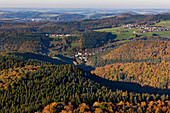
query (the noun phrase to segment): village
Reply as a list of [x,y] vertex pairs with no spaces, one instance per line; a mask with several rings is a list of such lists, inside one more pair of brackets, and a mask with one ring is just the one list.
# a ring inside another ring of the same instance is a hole
[[73,36],[82,35],[84,34],[79,34],[75,33],[73,34],[46,34],[46,36],[59,37],[66,37]]
[[93,53],[83,53],[79,52],[73,56],[71,57],[74,58],[78,58],[79,60],[87,62],[88,58],[88,56],[95,55],[94,51]]
[[50,36],[63,37],[75,36],[77,34],[49,34],[49,36]]
[[135,31],[132,33],[136,34],[140,33],[153,32],[164,31],[168,31],[170,28],[170,27],[159,27],[155,26],[149,27],[146,25],[137,25],[133,24],[130,24],[122,26],[123,28],[130,29],[134,28],[143,30],[141,31]]

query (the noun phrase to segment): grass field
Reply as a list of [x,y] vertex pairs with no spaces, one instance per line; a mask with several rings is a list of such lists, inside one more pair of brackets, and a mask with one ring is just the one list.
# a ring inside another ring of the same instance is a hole
[[56,36],[49,36],[49,38],[56,38]]
[[[128,29],[120,27],[115,27],[117,28],[112,28],[98,29],[93,31],[104,32],[110,32],[117,35],[116,39],[122,40],[123,39],[128,39],[133,37],[133,32],[136,31],[143,31],[141,29],[131,28],[133,29]],[[170,38],[170,31],[157,31],[159,32],[155,32],[141,33],[137,35],[146,36],[152,36],[153,33],[156,34],[161,37]]]
[[152,36],[153,33],[160,37],[169,38],[170,38],[170,31],[160,31],[156,32],[152,32],[146,33],[142,33],[139,35],[146,36]]
[[63,37],[59,36],[49,36],[49,38],[64,38],[64,35]]
[[122,40],[123,39],[128,39],[133,37],[133,32],[136,31],[141,31],[141,30],[134,28],[130,29],[126,29],[121,27],[118,27],[114,28],[108,28],[95,30],[93,31],[106,32],[110,32],[117,35],[116,39]]
[[152,26],[159,26],[166,27],[170,27],[170,21],[162,21],[158,23]]

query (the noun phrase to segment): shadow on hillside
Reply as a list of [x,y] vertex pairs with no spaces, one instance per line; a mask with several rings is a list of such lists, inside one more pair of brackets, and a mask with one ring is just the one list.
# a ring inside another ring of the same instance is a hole
[[21,53],[17,52],[10,52],[12,53],[8,53],[8,55],[12,55],[26,59],[30,59],[37,60],[45,62],[48,62],[52,64],[63,65],[61,64],[66,64],[66,63],[56,59],[54,59],[50,57],[44,55],[32,53],[30,52]]
[[90,66],[88,66],[84,63],[80,65],[76,65],[86,71],[90,72],[95,69],[94,67]]
[[114,91],[118,90],[116,89],[125,91],[129,92],[142,93],[157,94],[166,94],[170,95],[170,90],[168,89],[161,89],[155,88],[148,86],[143,86],[143,87],[140,85],[136,83],[127,82],[113,81],[108,80],[95,75],[94,73],[91,77],[90,75],[90,79],[101,84],[102,85],[106,86],[108,88],[113,90]]
[[72,64],[73,66],[73,61],[75,61],[75,59],[67,57],[64,56],[59,54],[60,55],[55,55],[55,57],[59,57],[57,58],[61,59],[61,61],[65,62],[67,64]]

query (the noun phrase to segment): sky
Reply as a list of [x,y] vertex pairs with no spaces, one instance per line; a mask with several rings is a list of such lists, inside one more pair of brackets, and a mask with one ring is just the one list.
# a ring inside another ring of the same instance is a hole
[[153,9],[151,8],[158,9],[170,9],[170,0],[0,0],[0,7],[14,7],[37,8],[113,8],[122,9],[129,8],[133,9],[138,8],[146,8]]

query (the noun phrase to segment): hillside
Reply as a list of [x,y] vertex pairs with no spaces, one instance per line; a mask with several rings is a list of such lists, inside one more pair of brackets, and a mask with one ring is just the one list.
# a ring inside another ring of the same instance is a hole
[[9,51],[10,52],[7,51],[5,52],[0,53],[2,54],[6,54],[4,55],[16,57],[23,59],[28,60],[32,59],[34,61],[39,60],[37,61],[52,63],[50,64],[55,64],[59,65],[63,64],[67,64],[67,62],[66,61],[62,61],[57,59],[54,59],[48,56],[40,54],[36,54],[31,52],[23,52]]
[[50,63],[37,60],[29,59],[26,60],[22,58],[13,56],[7,56],[9,55],[5,56],[7,55],[4,56],[0,55],[0,70],[7,69],[11,68],[24,67],[27,65],[31,65],[36,66],[45,64],[43,65],[47,64],[51,64]]
[[0,73],[0,90],[7,89],[11,86],[9,85],[19,85],[23,78],[26,78],[26,76],[24,76],[33,72],[39,68],[40,68],[40,66],[26,65],[25,66],[25,67],[10,68],[5,70],[1,70]]
[[139,62],[160,62],[163,60],[165,60],[165,62],[169,62],[170,60],[170,41],[167,40],[167,41],[153,39],[151,38],[152,39],[147,39],[145,40],[141,39],[128,42],[122,45],[116,47],[107,52],[103,53],[105,54],[100,54],[94,57],[92,57],[88,63],[90,65],[94,67],[100,67],[104,66],[108,64],[119,63]]
[[125,44],[114,50],[107,54],[102,57],[104,59],[114,59],[120,61],[133,60],[140,61],[146,59],[164,59],[167,61],[169,60],[170,56],[170,41],[162,41],[146,40],[141,40],[137,41],[134,41],[127,44]]
[[[25,22],[3,21],[0,22],[0,113],[32,113],[36,112],[51,113],[79,113],[92,112],[97,113],[102,112],[107,113],[111,113],[115,112],[120,113],[138,113],[161,112],[166,113],[170,112],[170,41],[168,28],[161,28],[155,27],[159,32],[155,31],[151,28],[147,28],[151,30],[140,35],[134,33],[135,28],[128,27],[128,28],[121,26],[137,26],[142,31],[146,26],[163,25],[162,21],[170,20],[170,14],[148,15],[133,15],[125,13],[119,16],[111,17],[112,18],[62,22]],[[71,14],[72,15],[62,14],[61,18],[50,17],[63,21],[67,19],[76,19],[84,18],[84,16]]]
[[[0,100],[0,112],[29,112],[42,111],[44,107],[53,102],[62,102],[66,103],[71,102],[73,106],[78,107],[79,104],[84,103],[91,105],[96,101],[101,102],[107,102],[120,103],[121,101],[125,103],[128,102],[135,107],[139,103],[145,101],[147,105],[152,101],[160,101],[160,100],[164,102],[170,98],[165,95],[157,95],[145,93],[139,94],[141,93],[129,93],[130,89],[132,90],[136,90],[139,88],[132,88],[136,85],[126,87],[120,83],[116,83],[102,79],[96,76],[77,67],[69,65],[53,65],[46,63],[39,63],[32,65],[22,61],[18,60],[17,62],[18,64],[23,63],[23,65],[17,66],[16,64],[8,63],[4,60],[2,60],[1,63],[2,64],[6,63],[0,72],[1,81]],[[123,90],[129,90],[128,92],[124,92],[120,90],[116,90],[118,87],[115,85],[120,85],[119,87],[126,88]],[[15,60],[15,58],[6,57],[8,58],[3,57],[3,59],[9,59],[6,61]],[[141,89],[137,91],[145,92],[149,91],[149,89]],[[156,91],[161,92],[161,90],[153,89],[150,91]],[[167,103],[163,105],[167,107]],[[164,109],[166,112],[169,109]],[[137,84],[136,87],[140,87]],[[123,109],[122,107],[118,109]],[[168,95],[168,90],[167,93]]]
[[101,77],[107,79],[115,81],[119,81],[130,82],[138,83],[143,86],[149,86],[157,88],[168,89],[170,89],[170,72],[168,71],[170,68],[170,64],[169,62],[153,63],[140,62],[137,62],[133,63],[116,63],[109,65],[107,65],[103,67],[98,67],[93,71],[91,72]]
[[120,26],[123,24],[134,24],[132,23],[141,24],[146,24],[155,23],[161,20],[170,20],[170,15],[168,14],[161,14],[157,15],[132,15],[119,18],[120,17],[113,17],[101,19],[94,19],[78,21],[60,22],[20,22],[4,21],[0,22],[0,32],[4,32],[27,33],[64,33],[77,32],[81,32],[83,31],[96,29],[103,28],[109,28],[113,27]]
[[48,45],[49,41],[49,38],[44,35],[46,34],[40,34],[24,33],[11,33],[8,32],[4,33],[0,33],[0,50],[10,50],[27,51],[42,53],[46,53],[47,52],[47,48],[49,44]]

